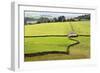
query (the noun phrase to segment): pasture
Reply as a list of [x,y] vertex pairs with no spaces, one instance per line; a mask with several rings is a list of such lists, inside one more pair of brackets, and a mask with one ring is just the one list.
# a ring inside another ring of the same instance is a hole
[[[72,29],[70,25],[72,25],[74,30],[74,32],[75,32],[79,35],[90,35],[90,21],[79,21],[75,22],[56,22],[48,23],[32,24],[34,25],[30,24],[30,25],[28,24],[24,26],[24,54],[37,53],[37,52],[54,51],[65,51],[65,53],[68,46],[69,45],[73,43],[75,43],[75,41],[70,40],[67,36],[71,31],[72,33]],[[35,61],[52,60],[62,60],[66,59],[64,60],[73,59],[83,59],[90,58],[90,37],[80,36],[73,38],[76,39],[81,42],[80,43],[80,44],[70,47],[70,53],[69,55],[63,54],[50,54],[37,56],[31,57],[26,57],[23,59],[27,62],[28,61]],[[48,35],[46,36],[53,35],[61,35],[60,37],[54,36],[56,37],[50,36],[52,37],[43,37],[44,35]],[[36,37],[39,36],[41,37]],[[63,36],[64,35],[66,36]]]

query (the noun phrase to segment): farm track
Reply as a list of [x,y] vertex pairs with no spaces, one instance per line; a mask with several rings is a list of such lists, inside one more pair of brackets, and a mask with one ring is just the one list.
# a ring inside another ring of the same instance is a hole
[[[70,53],[70,47],[72,47],[76,45],[80,44],[79,40],[74,39],[77,37],[74,37],[69,37],[70,40],[75,41],[75,43],[69,44],[66,49],[66,51],[50,51],[40,52],[34,53],[24,54],[24,57],[32,57],[45,55],[50,54],[62,54],[69,55]],[[66,37],[64,36],[68,37],[68,35],[46,35],[42,36],[23,36],[26,38],[39,37]],[[91,36],[89,35],[78,35],[77,38],[78,36],[89,37]]]

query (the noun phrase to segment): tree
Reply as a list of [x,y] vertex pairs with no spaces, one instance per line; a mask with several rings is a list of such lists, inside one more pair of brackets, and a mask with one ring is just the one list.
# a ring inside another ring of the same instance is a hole
[[44,17],[40,17],[38,20],[39,23],[45,23],[50,22],[49,18]]
[[73,18],[69,18],[71,19],[67,19],[66,21],[75,21],[75,19]]
[[53,21],[56,22],[59,20],[55,17],[54,19],[53,17]]
[[59,22],[63,22],[66,21],[65,16],[59,16],[58,19]]

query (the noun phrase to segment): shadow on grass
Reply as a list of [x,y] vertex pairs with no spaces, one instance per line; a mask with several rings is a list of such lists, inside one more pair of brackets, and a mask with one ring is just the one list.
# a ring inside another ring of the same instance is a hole
[[40,52],[27,54],[24,54],[24,57],[29,57],[40,56],[50,54],[64,54],[68,55],[68,53],[64,51],[48,51],[44,52]]

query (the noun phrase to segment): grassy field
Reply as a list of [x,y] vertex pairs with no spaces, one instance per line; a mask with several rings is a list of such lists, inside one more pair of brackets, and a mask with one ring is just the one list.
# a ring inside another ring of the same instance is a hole
[[33,25],[25,25],[25,36],[34,36],[39,35],[37,36],[42,35],[65,35],[72,31],[71,27],[70,26],[71,23],[73,26],[73,27],[77,33],[78,34],[82,35],[81,34],[83,35],[90,34],[90,24],[89,26],[90,22],[88,21],[79,21],[77,22],[63,22],[49,23],[44,23]]
[[[73,30],[71,29],[70,25],[71,23],[73,27],[75,32],[80,35],[90,35],[90,22],[88,21],[79,21],[77,22],[64,22],[48,23],[44,23],[32,25],[25,25],[24,30],[25,28],[25,32],[24,36],[34,36],[49,35],[66,35]],[[27,54],[40,52],[49,51],[66,51],[66,48],[71,44],[76,42],[71,40],[67,37],[67,36],[65,37],[25,37],[24,40],[24,53]],[[74,46],[70,48],[70,55],[60,54],[49,54],[41,56],[29,57],[25,57],[25,61],[35,61],[50,60],[57,60],[72,59],[80,59],[89,58],[90,56],[90,37],[86,37],[80,36],[76,38],[74,38],[80,41],[80,44]]]
[[[66,37],[44,37],[46,38],[42,37],[37,37],[39,38],[25,38],[25,53],[32,53],[44,51],[66,51],[67,46],[70,44],[76,42],[71,40],[70,40]],[[28,48],[29,48],[29,49],[28,50]]]

